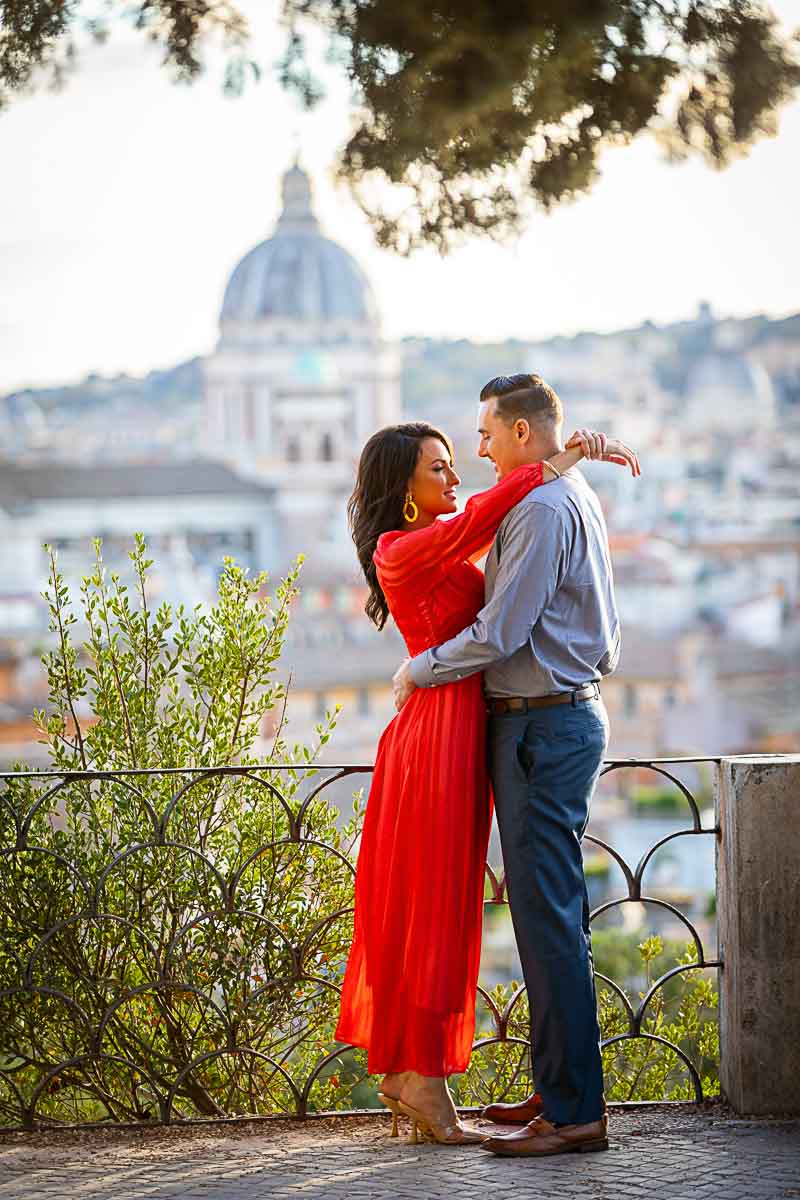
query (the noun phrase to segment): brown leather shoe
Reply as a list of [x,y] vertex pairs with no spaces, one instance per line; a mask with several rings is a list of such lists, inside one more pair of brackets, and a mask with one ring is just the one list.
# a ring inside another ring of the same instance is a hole
[[490,1137],[482,1143],[482,1148],[501,1156],[542,1156],[570,1152],[586,1152],[607,1150],[609,1146],[607,1137],[608,1119],[605,1113],[598,1121],[580,1125],[568,1125],[557,1128],[541,1115],[522,1128],[510,1134]]
[[480,1114],[480,1118],[507,1125],[514,1124],[525,1125],[544,1113],[544,1103],[538,1091],[524,1101],[517,1103],[493,1103],[483,1108]]

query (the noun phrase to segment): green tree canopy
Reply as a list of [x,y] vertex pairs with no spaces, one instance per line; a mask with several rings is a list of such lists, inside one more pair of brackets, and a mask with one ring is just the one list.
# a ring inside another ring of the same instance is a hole
[[[626,143],[649,127],[676,157],[696,153],[720,168],[745,151],[761,136],[774,132],[777,112],[800,84],[797,37],[783,38],[774,15],[761,0],[474,0],[281,0],[288,33],[280,68],[281,81],[313,105],[322,93],[309,68],[303,32],[310,23],[327,29],[355,89],[358,120],[340,156],[340,171],[372,223],[379,243],[403,253],[430,244],[444,252],[463,235],[481,233],[501,238],[519,229],[534,202],[546,209],[589,190],[597,177],[599,152],[608,145]],[[235,91],[258,65],[252,57],[246,21],[235,0],[106,0],[106,16],[82,22],[95,37],[106,37],[115,20],[127,14],[144,33],[163,47],[166,64],[188,81],[203,71],[203,49],[220,34],[230,49],[225,86]],[[59,78],[73,57],[81,20],[79,0],[0,0],[0,106],[17,89],[30,85],[36,67],[48,67]],[[398,186],[393,207],[385,208],[385,181]]]

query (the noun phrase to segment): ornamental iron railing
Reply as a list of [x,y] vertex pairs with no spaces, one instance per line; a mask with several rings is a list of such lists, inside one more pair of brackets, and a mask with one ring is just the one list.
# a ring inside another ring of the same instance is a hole
[[[350,1111],[374,1104],[364,1053],[333,1041],[341,977],[352,934],[352,895],[360,802],[347,820],[353,782],[365,781],[373,767],[358,765],[319,767],[303,765],[0,774],[0,1128],[138,1121],[168,1122],[239,1116]],[[661,847],[678,838],[718,836],[718,828],[703,828],[697,799],[673,769],[679,764],[716,763],[714,759],[609,760],[604,775],[632,767],[651,770],[675,788],[687,807],[689,824],[657,840],[632,868],[615,848],[587,831],[584,840],[618,864],[628,891],[597,906],[590,919],[631,902],[655,906],[685,928],[694,952],[648,984],[635,1008],[622,984],[597,971],[596,978],[617,1004],[617,1021],[603,1048],[649,1041],[673,1056],[689,1081],[687,1091],[697,1102],[705,1098],[701,1065],[649,1015],[675,976],[722,966],[705,952],[697,926],[675,904],[645,892],[646,871]],[[473,1056],[480,1079],[459,1095],[462,1104],[523,1094],[530,1082],[524,987],[480,989],[480,1027]],[[505,879],[487,863],[487,905],[505,904]]]

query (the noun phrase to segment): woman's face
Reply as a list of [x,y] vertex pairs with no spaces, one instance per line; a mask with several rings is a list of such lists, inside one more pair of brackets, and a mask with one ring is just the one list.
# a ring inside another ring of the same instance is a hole
[[434,516],[455,512],[458,508],[454,489],[460,484],[460,479],[452,466],[450,454],[446,446],[437,438],[429,437],[421,442],[420,454],[414,473],[409,481],[408,489],[411,493],[421,515],[425,513]]

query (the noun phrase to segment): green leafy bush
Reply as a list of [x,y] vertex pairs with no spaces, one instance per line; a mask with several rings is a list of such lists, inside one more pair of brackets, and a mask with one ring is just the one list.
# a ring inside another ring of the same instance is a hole
[[635,789],[632,797],[634,813],[639,816],[671,814],[679,815],[683,814],[690,815],[689,805],[680,790],[673,786],[641,785]]
[[[668,980],[656,990],[644,1012],[639,1036],[615,1042],[605,1048],[603,1057],[607,1099],[614,1101],[645,1100],[687,1100],[695,1098],[696,1092],[685,1058],[695,1067],[704,1097],[719,1094],[719,1057],[718,992],[715,980],[702,975],[703,968],[695,968],[697,952],[694,942],[689,940],[674,965],[687,969]],[[631,1033],[631,1022],[618,996],[601,980],[598,987],[598,1013],[604,1040]],[[653,964],[663,954],[663,944],[659,936],[651,936],[639,945],[646,976],[644,988],[638,992],[639,1000],[644,1000],[654,980]],[[665,1045],[669,1041],[680,1053]],[[658,978],[666,972],[659,969]]]
[[[611,1101],[695,1099],[692,1074],[680,1054],[663,1043],[671,1042],[696,1069],[705,1098],[719,1093],[718,991],[715,983],[691,965],[698,961],[694,942],[690,940],[672,962],[664,962],[664,944],[658,936],[652,936],[635,946],[639,970],[644,974],[644,986],[637,994],[642,1002],[653,982],[674,966],[687,968],[658,987],[643,1014],[639,1033],[604,1047],[603,1058],[606,1100]],[[507,985],[500,984],[486,995],[479,1015],[477,1044],[468,1071],[451,1082],[460,1105],[482,1105],[495,1100],[517,1101],[525,1098],[536,1085],[531,1073],[528,1039],[530,1035],[527,995],[517,980]],[[634,1033],[631,1016],[618,994],[601,980],[597,980],[598,1016],[603,1041]],[[592,935],[596,964],[601,946],[594,946],[600,935]]]
[[[335,726],[336,711],[317,726],[315,745],[290,745],[285,739],[287,691],[275,677],[301,560],[269,596],[264,572],[254,578],[226,557],[212,607],[149,607],[145,543],[138,535],[131,556],[134,589],[106,569],[96,540],[94,569],[80,587],[87,636],[82,648],[73,642],[77,617],[52,551],[48,602],[55,645],[44,657],[49,681],[49,706],[35,717],[56,771],[69,773],[64,780],[26,775],[8,780],[0,804],[0,1122],[162,1119],[336,1106],[347,1094],[325,1057],[336,1049],[331,1035],[338,1008],[337,978],[351,942],[353,846],[362,819],[358,797],[345,828],[337,828],[338,810],[321,795],[301,810],[317,754]],[[267,758],[252,751],[269,711],[280,714]],[[87,700],[93,717],[79,716]]]

